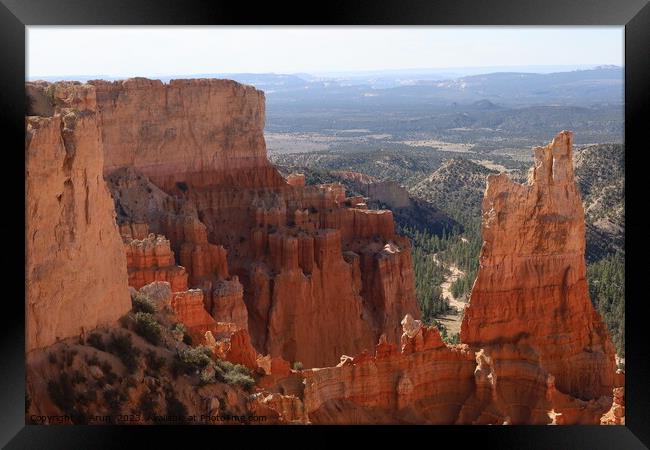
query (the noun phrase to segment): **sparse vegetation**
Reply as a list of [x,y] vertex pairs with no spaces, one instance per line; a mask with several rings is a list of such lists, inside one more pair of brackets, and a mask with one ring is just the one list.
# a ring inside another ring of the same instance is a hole
[[167,389],[165,393],[166,407],[166,415],[182,419],[181,422],[184,422],[184,418],[188,415],[187,409],[183,403],[179,401],[172,389]]
[[143,392],[139,400],[138,406],[138,410],[144,415],[145,419],[149,418],[156,414],[156,410],[158,407],[158,402],[156,396],[152,392],[147,390],[148,391]]
[[157,376],[161,370],[165,365],[165,357],[158,356],[156,352],[152,350],[148,350],[145,356],[147,365],[147,368],[150,373]]
[[123,404],[128,398],[120,391],[116,389],[110,388],[106,388],[103,392],[104,399],[112,414],[117,414],[121,412],[120,410]]
[[172,328],[172,333],[176,335],[182,336],[182,342],[186,344],[187,345],[192,345],[192,340],[191,336],[187,333],[187,329],[183,323],[179,322],[175,324],[174,324]]
[[232,385],[239,385],[249,390],[255,383],[255,381],[251,374],[250,370],[245,366],[238,364],[234,364],[228,361],[222,360],[216,360],[214,365],[218,368],[217,375],[222,379],[220,380]]
[[[213,366],[209,365],[202,369],[199,375],[199,381],[200,385],[212,384],[217,382],[216,376],[216,372]],[[213,370],[207,370],[211,368]]]
[[143,312],[137,312],[135,315],[135,332],[154,345],[158,345],[161,341],[162,333],[161,327],[152,314]]
[[78,384],[85,383],[87,379],[86,378],[79,370],[75,370],[72,375],[71,379],[71,383],[74,385]]
[[69,368],[72,364],[77,353],[77,351],[73,349],[74,350],[68,350],[67,347],[63,354],[64,358],[65,366]]
[[174,360],[172,367],[172,373],[175,379],[178,375],[185,374],[189,374],[201,369],[208,365],[211,361],[212,352],[208,347],[199,346],[201,347],[183,349],[178,352]]
[[100,361],[97,354],[95,353],[93,353],[91,357],[86,356],[85,360],[88,366],[98,366],[100,365]]
[[175,332],[185,334],[187,333],[187,330],[185,326],[182,322],[178,322],[174,324],[172,328],[172,332]]
[[108,361],[104,361],[101,365],[102,372],[104,373],[104,380],[107,384],[111,385],[114,384],[117,379],[118,378],[109,362]]
[[132,298],[132,307],[134,312],[136,313],[140,312],[144,313],[153,314],[156,312],[156,307],[153,301],[146,295],[142,293],[138,292]]
[[75,408],[74,393],[74,387],[70,378],[66,372],[61,372],[58,382],[52,380],[47,383],[47,391],[50,395],[50,397],[56,406],[57,406],[66,414],[73,412]]
[[52,107],[56,105],[55,96],[55,91],[56,87],[55,84],[49,84],[47,88],[46,89],[46,95]]
[[127,333],[112,333],[110,342],[107,348],[108,351],[120,358],[126,369],[129,374],[133,374],[138,366],[138,357],[140,354],[140,350],[133,346],[131,335]]
[[91,333],[86,339],[86,344],[91,346],[97,349],[97,350],[104,351],[106,350],[102,337],[99,333]]
[[255,384],[255,380],[249,375],[238,371],[232,371],[225,373],[224,378],[225,382],[232,385],[238,385],[248,390],[252,388]]
[[459,344],[460,342],[460,338],[459,333],[454,333],[446,342],[450,344]]

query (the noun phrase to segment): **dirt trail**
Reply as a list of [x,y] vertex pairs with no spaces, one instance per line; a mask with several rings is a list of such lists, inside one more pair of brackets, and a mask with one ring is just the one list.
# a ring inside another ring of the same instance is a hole
[[[442,290],[442,297],[448,300],[450,306],[457,310],[444,315],[436,317],[446,328],[449,336],[460,332],[460,327],[463,317],[462,312],[468,305],[468,303],[454,298],[451,292],[451,286],[456,280],[465,275],[458,267],[452,264],[447,267],[451,273],[445,277],[445,279],[440,286]],[[440,265],[442,263],[437,259],[437,255],[433,254],[433,258],[436,263]]]

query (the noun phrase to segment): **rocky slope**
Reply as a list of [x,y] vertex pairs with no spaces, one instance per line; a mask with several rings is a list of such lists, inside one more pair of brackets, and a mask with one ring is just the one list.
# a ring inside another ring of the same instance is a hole
[[609,254],[624,251],[625,209],[624,200],[625,196],[624,187],[625,183],[624,164],[624,146],[619,144],[601,144],[580,148],[575,152],[575,170],[576,178],[583,200],[587,226],[587,256],[590,261],[599,259]]
[[437,170],[411,188],[412,194],[433,204],[449,214],[453,214],[457,220],[480,216],[481,199],[485,190],[485,181],[487,176],[499,172],[487,168],[466,159],[456,158],[447,161]]

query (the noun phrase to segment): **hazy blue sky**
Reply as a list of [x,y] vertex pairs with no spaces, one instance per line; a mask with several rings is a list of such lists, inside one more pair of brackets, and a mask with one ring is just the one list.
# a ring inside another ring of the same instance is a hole
[[425,68],[441,68],[522,65],[548,65],[623,64],[623,27],[215,27],[47,27],[29,26],[27,30],[27,77],[63,75],[143,76],[206,73],[265,72],[287,73]]

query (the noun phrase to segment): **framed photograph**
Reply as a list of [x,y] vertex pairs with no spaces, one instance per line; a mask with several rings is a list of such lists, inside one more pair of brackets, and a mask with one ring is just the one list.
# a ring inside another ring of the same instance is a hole
[[6,187],[24,186],[24,197],[7,191],[18,212],[7,216],[5,237],[24,236],[24,266],[7,257],[8,285],[25,276],[24,290],[8,297],[3,343],[2,444],[9,448],[121,447],[125,439],[177,441],[223,438],[222,432],[272,439],[357,431],[376,438],[391,433],[507,448],[649,448],[647,358],[643,355],[646,254],[641,245],[642,208],[626,207],[626,196],[646,191],[629,184],[643,180],[644,114],[648,112],[650,9],[646,1],[523,4],[509,1],[339,6],[315,17],[288,15],[268,4],[260,9],[202,2],[51,2],[2,0],[0,33],[5,49],[1,111],[7,154],[16,158],[5,170],[17,179]]

